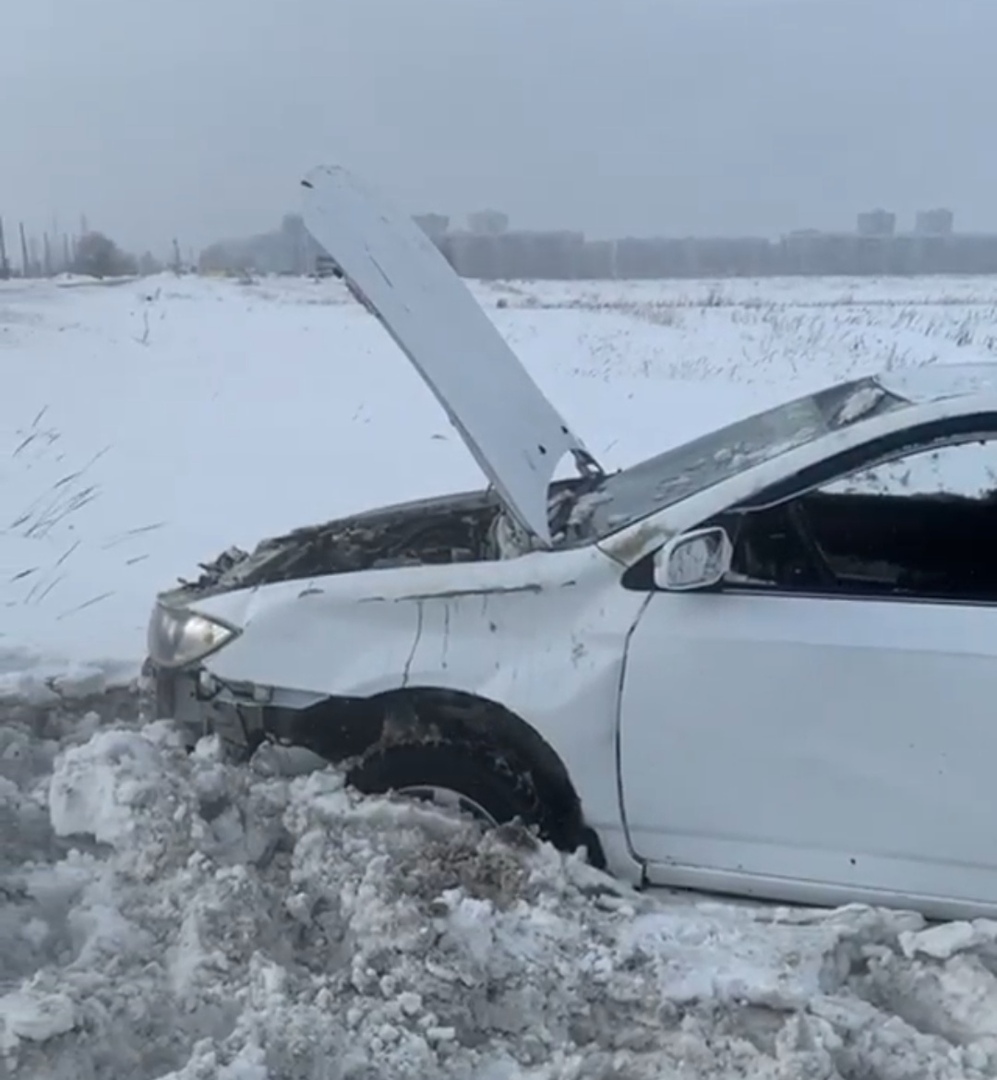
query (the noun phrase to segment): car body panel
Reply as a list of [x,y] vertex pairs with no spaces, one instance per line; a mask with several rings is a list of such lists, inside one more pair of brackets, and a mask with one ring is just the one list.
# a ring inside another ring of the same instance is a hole
[[544,547],[552,544],[547,514],[548,488],[563,457],[570,453],[589,470],[598,470],[582,442],[545,397],[461,279],[411,217],[399,211],[373,189],[342,168],[322,166],[310,171],[304,180],[303,215],[306,228],[340,268],[352,290],[379,319],[436,396],[465,443],[502,498],[511,516]]
[[[793,902],[868,902],[913,907],[936,918],[997,913],[997,847],[990,840],[994,803],[991,760],[997,755],[997,733],[992,702],[997,685],[997,608],[995,604],[747,590],[729,582],[719,594],[652,594],[629,640],[620,714],[620,778],[630,847],[646,866],[649,883],[751,894]],[[997,396],[980,393],[934,397],[925,405],[874,420],[855,439],[838,432],[823,441],[700,494],[671,525],[680,533],[756,494],[765,506],[765,490],[846,449],[869,449],[870,459],[848,468],[874,465],[883,436],[889,436],[895,454],[984,435],[997,440]],[[631,531],[631,558],[642,534]],[[662,713],[663,699],[682,703]]]
[[[997,844],[992,841],[995,804],[993,774],[997,751],[997,606],[739,592],[731,588],[714,595],[654,594],[630,639],[621,709],[621,786],[631,846],[648,863],[649,880],[673,883],[672,866],[694,868],[749,885],[754,875],[781,882],[808,881],[854,899],[858,888],[885,896],[997,902]],[[667,672],[668,699],[680,705],[662,710],[662,671]]]
[[219,681],[295,693],[302,704],[328,696],[366,696],[406,688],[456,689],[501,704],[531,725],[557,753],[568,769],[589,824],[603,834],[622,834],[616,764],[616,715],[626,638],[647,598],[619,586],[619,567],[594,547],[555,553],[537,552],[502,562],[390,569],[288,582],[206,597],[189,604],[190,609],[242,629],[239,637],[204,661],[204,670]]
[[[516,559],[488,562],[397,567],[295,580],[191,599],[187,607],[235,626],[244,632],[211,659],[224,679],[252,680],[263,664],[268,677],[259,681],[335,693],[371,693],[405,683],[402,677],[418,628],[414,614],[423,601],[439,598],[477,597],[485,608],[493,596],[546,594],[575,580],[580,572],[611,564],[592,547],[557,553],[533,552]],[[370,682],[344,678],[338,670],[321,662],[324,655],[342,655],[317,628],[342,620],[346,634],[355,632],[357,620],[369,619],[380,636],[396,617],[404,628],[406,663]],[[308,620],[308,630],[294,631],[294,620]],[[284,657],[298,674],[292,684]],[[293,657],[304,651],[308,654],[299,661]]]

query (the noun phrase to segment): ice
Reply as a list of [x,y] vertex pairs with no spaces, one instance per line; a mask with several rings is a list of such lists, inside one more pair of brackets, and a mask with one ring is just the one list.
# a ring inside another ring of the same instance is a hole
[[[0,358],[8,370],[0,422],[0,472],[7,510],[0,527],[0,1080],[437,1080],[642,1080],[740,1077],[764,1080],[972,1080],[997,1075],[997,925],[987,920],[928,927],[919,916],[855,907],[829,912],[638,893],[512,829],[487,835],[426,805],[359,797],[312,755],[269,746],[238,767],[211,738],[187,754],[170,720],[141,725],[135,683],[153,594],[226,548],[371,505],[482,484],[476,468],[432,398],[377,325],[332,282],[266,281],[258,284],[166,277],[108,287],[0,284]],[[991,358],[997,294],[989,280],[522,284],[498,310],[492,286],[474,286],[535,377],[606,467],[615,468],[832,379],[919,363]]]

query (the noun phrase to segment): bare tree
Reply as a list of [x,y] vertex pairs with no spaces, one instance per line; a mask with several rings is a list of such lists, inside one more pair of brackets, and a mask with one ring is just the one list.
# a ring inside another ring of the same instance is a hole
[[77,243],[72,268],[73,272],[99,278],[136,274],[138,269],[135,259],[121,250],[111,239],[99,232],[91,231],[80,237]]
[[138,259],[138,272],[144,276],[148,276],[160,273],[163,269],[161,262],[157,259],[149,251],[145,251]]

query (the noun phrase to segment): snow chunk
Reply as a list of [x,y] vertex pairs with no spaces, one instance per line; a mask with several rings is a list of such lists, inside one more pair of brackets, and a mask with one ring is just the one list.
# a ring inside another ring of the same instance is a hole
[[911,958],[919,954],[941,960],[950,959],[953,955],[984,945],[994,945],[997,941],[997,921],[981,919],[971,922],[961,921],[938,925],[922,931],[900,934],[900,943],[905,955]]
[[879,386],[867,386],[854,391],[845,401],[838,410],[834,418],[835,424],[841,426],[852,424],[876,408],[882,401],[886,395],[885,391]]
[[186,846],[204,832],[198,813],[196,793],[177,776],[170,760],[183,755],[182,741],[171,724],[155,723],[140,732],[121,730],[100,731],[84,745],[68,749],[57,758],[48,793],[50,818],[55,835],[62,837],[87,835],[118,850],[132,872],[148,878],[161,871],[165,860],[184,857]]
[[76,1013],[72,1001],[63,994],[38,992],[30,989],[23,989],[0,997],[0,1052],[8,1054],[17,1047],[19,1040],[26,1040],[39,1043],[71,1031],[76,1023]]

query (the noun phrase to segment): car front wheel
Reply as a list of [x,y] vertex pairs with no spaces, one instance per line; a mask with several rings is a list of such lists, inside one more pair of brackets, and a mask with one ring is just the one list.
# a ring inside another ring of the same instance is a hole
[[348,773],[348,782],[364,794],[394,793],[399,796],[418,799],[469,814],[488,826],[497,826],[517,819],[525,826],[535,826],[540,836],[562,847],[566,839],[553,809],[545,806],[530,770],[502,752],[468,743],[435,741],[423,743],[404,743],[380,747],[369,753]]

